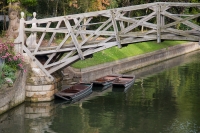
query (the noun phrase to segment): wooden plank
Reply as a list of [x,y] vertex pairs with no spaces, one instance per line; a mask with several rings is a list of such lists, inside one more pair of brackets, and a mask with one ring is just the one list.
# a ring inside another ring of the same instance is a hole
[[64,21],[66,19],[71,20],[69,19],[80,18],[84,17],[87,18],[91,17],[102,16],[108,14],[109,14],[110,10],[104,10],[100,11],[92,12],[85,13],[75,14],[64,16],[55,17],[42,19],[38,19],[34,21],[33,20],[25,21],[26,24],[30,24],[35,23],[42,24],[50,22],[56,22],[62,20]]
[[24,31],[25,27],[24,22],[25,22],[24,18],[24,14],[25,13],[21,12],[21,17],[20,21],[19,32],[18,36],[14,41],[14,43],[18,43],[17,46],[15,44],[14,50],[16,54],[19,53],[22,55],[23,53],[23,47],[25,44],[25,39],[24,35],[25,35]]
[[156,17],[157,21],[157,43],[160,43],[161,41],[161,18],[160,9],[161,11],[160,7],[161,9],[160,5],[158,5],[156,10],[157,12],[157,19]]
[[80,58],[83,60],[84,58],[83,54],[80,48],[77,38],[76,38],[74,33],[71,27],[71,25],[67,19],[66,18],[65,23],[66,25],[70,33],[69,33],[77,50]]
[[[123,17],[119,17],[117,18],[116,19],[116,20],[121,21],[123,21],[131,23],[135,23],[135,24],[139,23],[139,20],[138,20],[131,18]],[[139,25],[146,27],[154,29],[157,29],[157,25],[147,22],[143,22]],[[122,31],[124,29],[123,27]]]
[[111,18],[110,18],[104,22],[101,26],[96,29],[98,30],[95,30],[95,32],[91,34],[84,40],[80,43],[80,46],[84,45],[84,44],[96,34],[99,33],[100,30],[110,22],[111,22]]
[[135,23],[130,25],[130,26],[127,27],[122,31],[120,33],[124,34],[137,27],[140,25],[142,25],[142,23],[149,20],[153,18],[156,13],[154,12],[153,12],[146,17],[138,21],[137,21],[136,25]]
[[92,54],[103,50],[114,46],[117,46],[117,42],[108,42],[110,43],[105,43],[107,44],[103,46],[95,49],[89,49],[86,51],[84,51],[84,55],[86,56]]
[[168,6],[172,6],[177,7],[175,6],[181,7],[179,6],[184,7],[196,7],[200,6],[200,3],[190,3],[176,2],[157,2],[155,3]]
[[[56,53],[60,51],[61,52],[65,52],[59,49],[64,45],[64,44],[68,38],[69,36],[69,34],[66,36],[65,37],[61,43],[60,42],[59,46],[57,46],[55,50],[49,50],[48,52],[46,51],[41,52],[37,52],[37,54],[41,53],[42,54],[46,53],[46,54],[50,53],[48,54],[52,53],[49,58],[45,63],[44,66],[46,66],[53,58],[56,54]],[[67,48],[70,49],[71,51],[71,48]],[[66,49],[65,48],[65,50],[66,50]]]
[[[177,24],[182,23],[185,21],[186,21],[196,18],[200,16],[200,13],[197,14],[193,16],[182,19],[180,19],[176,21],[165,25],[161,27],[162,29],[167,28],[171,26],[173,26]],[[165,15],[164,13],[163,15]]]
[[116,8],[116,11],[120,12],[121,11],[122,12],[123,11],[127,12],[125,11],[133,11],[143,9],[149,8],[150,7],[156,5],[156,3],[147,3],[149,4],[144,4],[131,6],[119,8]]
[[79,55],[75,55],[75,56],[68,58],[67,59],[63,61],[63,63],[58,64],[60,65],[55,65],[55,67],[52,67],[52,68],[48,70],[48,73],[52,74],[53,73],[58,70],[63,68],[64,67],[68,66],[69,64],[79,59],[80,58]]
[[[52,42],[56,34],[56,32],[53,32],[53,33],[49,41],[47,47],[48,45],[49,47]],[[59,21],[58,22],[56,26],[56,28],[57,30],[60,26],[62,21],[61,20]]]
[[100,35],[109,36],[114,36],[115,35],[113,31],[105,31],[108,29],[112,26],[112,23],[111,23],[107,25],[103,30],[98,32],[97,34],[96,32],[96,36],[94,36],[90,42],[95,41]]
[[[77,26],[76,26],[72,29],[75,30],[75,27],[79,26],[78,29],[78,31],[83,31],[87,29],[83,29],[80,24],[81,20],[82,22],[84,18],[80,18],[78,21],[77,18],[74,18],[74,21]],[[85,34],[80,34],[80,35],[83,41],[86,37]],[[79,33],[81,32],[76,32]]]
[[63,58],[60,60],[56,62],[54,62],[43,67],[46,69],[50,67],[53,67],[61,64],[65,62],[73,53],[74,52],[76,51],[74,50],[75,51],[71,51]]
[[43,66],[37,59],[37,58],[34,57],[31,52],[27,49],[25,45],[23,45],[23,49],[28,55],[36,64],[43,72],[47,75],[46,80],[49,81],[49,82],[54,80],[54,78]]
[[153,38],[134,38],[130,39],[132,38],[128,39],[124,39],[122,40],[121,38],[121,42],[122,46],[124,44],[130,44],[131,43],[132,44],[133,43],[146,41],[155,40],[156,38],[157,37]]
[[[190,27],[200,31],[200,26],[197,25],[192,23],[193,22],[187,21],[184,22],[184,20],[182,23]],[[179,17],[173,16],[173,14],[167,12],[163,12],[162,14],[172,19],[179,21],[183,20],[183,19]],[[194,15],[193,14],[193,16],[194,16]],[[163,25],[163,27],[164,27],[164,26]]]
[[161,29],[161,31],[166,32],[166,31],[174,34],[181,35],[186,37],[195,39],[199,39],[199,37],[191,35],[183,31],[170,28],[166,28],[168,29],[163,29],[165,30]]
[[172,35],[162,35],[162,39],[169,40],[184,40],[193,41],[197,41],[200,40],[196,38],[196,39],[189,37],[178,36]]
[[[46,34],[46,32],[43,32],[43,33],[34,51],[35,54],[38,50]],[[51,23],[52,22],[49,22],[46,27],[46,28],[50,28],[49,27]],[[36,40],[35,39],[35,41],[36,41]]]
[[120,37],[119,38],[119,33],[117,25],[115,18],[115,14],[114,11],[111,10],[111,14],[112,22],[115,34],[115,37],[118,44],[118,47],[121,48]]
[[56,53],[63,52],[68,52],[74,50],[76,50],[76,47],[72,47],[74,48],[64,48],[57,50],[53,50],[43,51],[39,51],[36,53],[32,55],[49,55],[50,53],[50,57],[49,58],[44,65],[47,65],[55,55]]

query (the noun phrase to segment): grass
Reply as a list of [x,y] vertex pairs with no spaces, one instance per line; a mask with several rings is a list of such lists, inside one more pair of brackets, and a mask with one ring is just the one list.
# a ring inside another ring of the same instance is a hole
[[88,58],[84,60],[80,60],[71,65],[73,66],[71,67],[78,68],[85,68],[96,65],[101,64],[118,60],[130,57],[147,53],[165,48],[167,48],[176,45],[182,44],[186,42],[187,41],[164,41],[159,44],[158,45],[156,41],[148,41],[150,42],[145,42],[130,44],[126,46],[124,46],[120,49],[116,46],[96,53],[94,53],[92,58]]

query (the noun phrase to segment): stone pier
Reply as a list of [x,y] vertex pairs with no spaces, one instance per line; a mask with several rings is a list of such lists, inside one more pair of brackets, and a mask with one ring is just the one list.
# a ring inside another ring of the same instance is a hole
[[27,77],[26,88],[26,101],[37,102],[39,102],[50,101],[54,99],[54,95],[61,86],[62,76],[61,72],[58,71],[53,74],[52,76],[54,77],[54,81],[51,81],[37,65],[26,55],[23,56],[26,57],[26,62],[29,62],[30,66],[30,68],[29,73]]

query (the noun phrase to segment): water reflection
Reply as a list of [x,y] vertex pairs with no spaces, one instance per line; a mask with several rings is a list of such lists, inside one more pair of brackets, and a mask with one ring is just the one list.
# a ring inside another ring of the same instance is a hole
[[137,79],[134,85],[127,89],[126,93],[122,92],[113,92],[111,87],[104,89],[103,88],[93,92],[90,96],[85,98],[80,101],[73,104],[57,101],[42,103],[28,103],[20,105],[7,113],[0,116],[0,133],[67,133],[99,133],[97,132],[106,133],[123,133],[121,132],[130,133],[180,133],[196,133],[200,132],[200,108],[199,104],[200,98],[200,92],[199,88],[200,84],[200,65],[199,60],[200,52],[196,52],[182,57],[175,58],[170,61],[164,62],[138,70],[127,73],[128,74],[136,74]]
[[26,127],[26,133],[42,133],[47,132],[56,133],[50,129],[49,126],[50,125],[52,124],[53,117],[56,113],[56,104],[53,104],[53,102],[43,102],[41,103],[32,103],[26,104],[25,109],[25,120],[27,124]]

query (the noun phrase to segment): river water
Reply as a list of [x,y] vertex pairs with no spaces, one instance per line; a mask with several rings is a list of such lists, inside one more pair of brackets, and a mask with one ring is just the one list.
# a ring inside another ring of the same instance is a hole
[[108,88],[107,90],[99,92],[94,92],[88,97],[80,101],[73,104],[68,104],[55,100],[51,102],[37,103],[24,103],[4,114],[0,116],[0,133],[200,133],[200,57],[200,52],[195,52],[140,69],[127,73],[128,74],[136,74],[136,79],[135,84],[130,87],[126,92],[120,91],[116,91],[112,88]]

